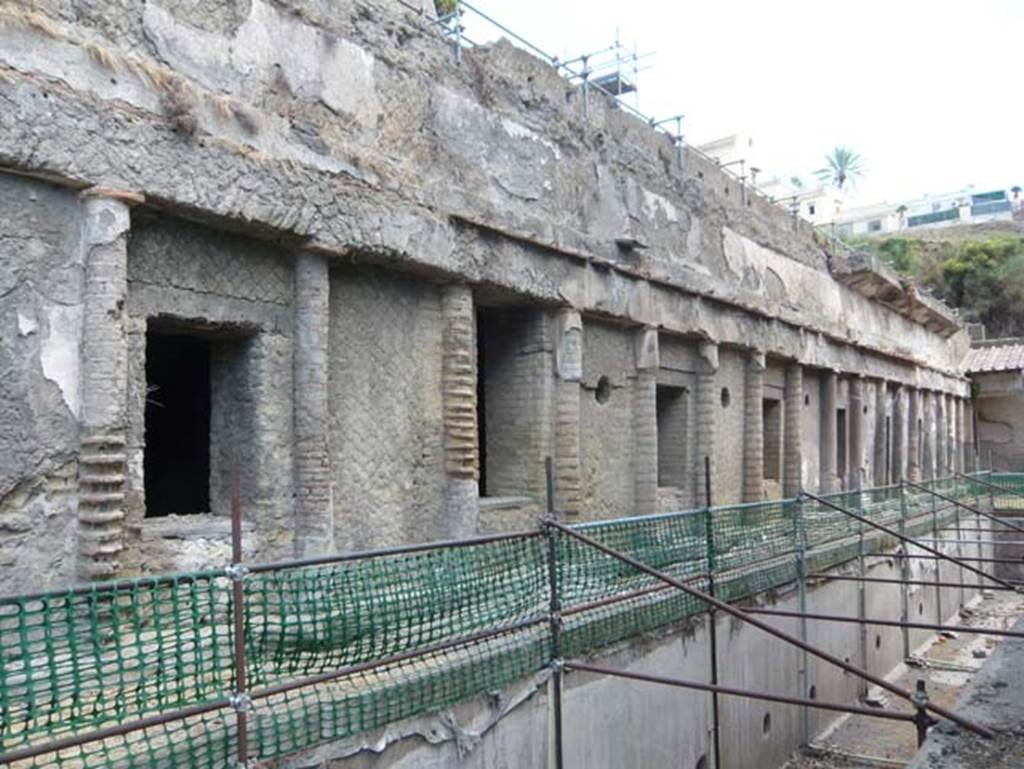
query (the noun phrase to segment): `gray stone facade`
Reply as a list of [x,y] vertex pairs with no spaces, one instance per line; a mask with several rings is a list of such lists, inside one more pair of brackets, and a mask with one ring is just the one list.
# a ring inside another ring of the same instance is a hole
[[[227,3],[204,9],[168,2],[96,2],[81,14],[57,4],[0,16],[0,559],[5,593],[94,578],[223,564],[227,559],[225,523],[236,473],[246,522],[247,557],[267,559],[531,527],[546,508],[545,459],[552,458],[554,512],[568,521],[616,517],[705,504],[706,459],[714,504],[883,483],[897,467],[927,477],[958,466],[968,388],[960,365],[968,343],[955,317],[866,257],[826,252],[809,227],[691,153],[599,98],[583,116],[581,94],[547,65],[505,43],[466,51],[460,66],[419,17],[386,0]],[[180,364],[203,378],[204,462],[187,480],[206,496],[199,509],[159,511],[150,489],[157,470],[172,474],[146,421],[165,407],[146,353],[180,343],[194,355]]]

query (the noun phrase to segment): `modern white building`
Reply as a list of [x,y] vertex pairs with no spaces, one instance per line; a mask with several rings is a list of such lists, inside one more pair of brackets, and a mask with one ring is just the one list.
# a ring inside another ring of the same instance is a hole
[[793,177],[787,179],[767,172],[764,159],[753,138],[745,132],[738,132],[697,146],[698,150],[718,162],[720,166],[728,168],[761,193],[785,205],[796,208],[801,217],[817,226],[835,222],[848,203],[848,195],[831,184],[816,183],[812,186],[804,186],[795,182]]
[[844,208],[834,219],[837,233],[849,235],[872,235],[915,230],[922,228],[953,226],[964,224],[975,224],[993,220],[1011,220],[1021,207],[1020,188],[979,191],[973,185],[956,191],[937,195],[926,195],[912,200],[876,203],[870,205]]

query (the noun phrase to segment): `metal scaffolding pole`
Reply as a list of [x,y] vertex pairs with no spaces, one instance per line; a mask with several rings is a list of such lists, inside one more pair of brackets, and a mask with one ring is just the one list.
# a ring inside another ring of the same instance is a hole
[[[834,655],[804,642],[792,635],[758,619],[748,612],[741,610],[702,591],[689,586],[665,573],[653,568],[634,558],[581,533],[559,523],[551,522],[552,526],[565,534],[662,581],[738,619],[854,675],[865,678],[873,684],[909,702],[914,703],[914,694],[882,678],[848,663]],[[991,738],[995,734],[986,727],[975,723],[943,707],[928,702],[924,707],[936,715],[943,717],[982,737]]]
[[958,625],[946,625],[938,623],[930,623],[874,618],[861,619],[859,617],[769,609],[751,607],[744,610],[750,614],[765,615],[799,619],[809,619],[830,622],[853,624],[862,624],[886,627],[893,627],[932,630],[939,632],[946,632],[969,633],[1002,637],[1024,638],[1024,631],[1003,630],[992,628],[982,628]]
[[[964,568],[980,576],[988,579],[1004,587],[1013,588],[1011,584],[1001,579],[988,574],[936,549],[921,543],[889,527],[871,520],[805,490],[804,496],[838,512],[842,513],[890,535],[908,544],[913,545],[931,554],[933,558],[937,558],[947,560],[957,564],[963,564]],[[909,558],[925,558],[928,556],[921,556],[904,553],[902,557]],[[907,481],[912,486],[917,485]]]

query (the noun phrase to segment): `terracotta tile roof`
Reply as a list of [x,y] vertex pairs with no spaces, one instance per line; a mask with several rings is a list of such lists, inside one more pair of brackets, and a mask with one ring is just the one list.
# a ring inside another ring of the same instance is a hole
[[975,373],[1015,370],[1024,369],[1024,338],[1008,338],[977,343],[970,349],[966,361],[966,368],[968,372]]

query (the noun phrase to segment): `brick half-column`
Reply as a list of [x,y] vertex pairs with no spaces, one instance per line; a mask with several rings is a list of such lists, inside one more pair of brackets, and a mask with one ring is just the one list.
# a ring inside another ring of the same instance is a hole
[[302,250],[296,255],[295,273],[293,365],[294,387],[293,397],[294,445],[293,463],[295,494],[295,552],[300,557],[331,553],[334,548],[334,525],[331,482],[332,474],[329,434],[329,363],[328,340],[329,316],[329,267],[326,255]]
[[892,392],[892,418],[890,423],[892,431],[892,448],[889,483],[899,483],[904,477],[906,473],[905,441],[906,421],[906,412],[904,400],[905,396],[902,385],[896,384]]
[[922,423],[922,479],[929,480],[935,478],[935,469],[934,438],[935,434],[934,423],[934,407],[932,395],[929,391],[925,390],[921,392],[920,406]]
[[126,408],[128,377],[128,345],[126,325],[127,281],[127,242],[131,224],[130,207],[144,201],[140,195],[102,188],[91,188],[82,193],[82,242],[85,268],[83,329],[80,363],[82,398],[78,495],[78,572],[81,579],[108,579],[117,575],[122,551],[126,468]]
[[477,418],[477,355],[475,310],[472,290],[468,285],[455,284],[442,287],[442,395],[445,465],[445,508],[446,534],[453,538],[472,536],[477,532],[479,513],[479,434]]
[[745,369],[743,446],[743,475],[742,498],[743,502],[756,502],[764,499],[764,440],[763,409],[764,375],[766,365],[764,352],[755,350],[748,353]]
[[863,482],[864,442],[864,379],[860,376],[853,376],[849,382],[849,448],[847,488],[855,490],[862,488]]
[[658,332],[657,328],[644,328],[635,334],[635,361],[636,371],[634,383],[632,416],[633,436],[634,515],[649,515],[657,512],[658,470],[658,446],[656,392],[656,375],[660,364],[659,357]]
[[693,492],[693,506],[698,507],[706,505],[705,482],[705,459],[709,459],[711,499],[713,505],[717,495],[715,451],[718,407],[717,374],[719,367],[719,352],[717,342],[704,342],[698,346],[697,367],[695,381],[695,427],[694,454],[692,462]]
[[875,408],[875,423],[872,470],[873,474],[873,485],[878,486],[886,484],[887,480],[886,457],[887,440],[886,431],[887,401],[887,386],[885,380],[879,379],[874,382]]
[[583,328],[582,319],[579,312],[570,308],[558,310],[553,326],[554,340],[556,401],[554,475],[554,500],[555,510],[558,515],[569,520],[579,517],[582,511],[581,455],[580,432],[580,391],[583,369]]
[[963,398],[958,397],[955,402],[956,408],[956,426],[957,436],[956,471],[961,473],[966,472],[966,429],[965,402]]
[[948,474],[952,474],[960,470],[958,457],[960,438],[961,437],[958,413],[958,398],[951,394],[946,394],[946,411],[948,427],[947,456],[947,464]]
[[908,388],[908,419],[907,428],[908,432],[907,449],[907,477],[910,481],[917,482],[921,481],[921,456],[923,435],[919,424],[922,412],[921,403],[922,398],[921,391],[916,388]]
[[789,498],[797,496],[802,491],[802,464],[801,419],[803,403],[803,366],[794,360],[786,365],[784,382],[785,422],[783,441],[783,496]]
[[837,405],[838,376],[835,371],[825,371],[821,377],[820,382],[819,443],[819,486],[821,493],[828,494],[838,490],[837,451],[836,419]]
[[935,468],[936,477],[942,478],[948,476],[948,424],[945,394],[940,392],[933,396],[933,407],[935,411],[935,422],[936,426],[935,435]]
[[964,399],[963,407],[964,411],[964,462],[965,472],[975,472],[978,468],[978,459],[975,450],[974,419],[974,403],[969,399]]

